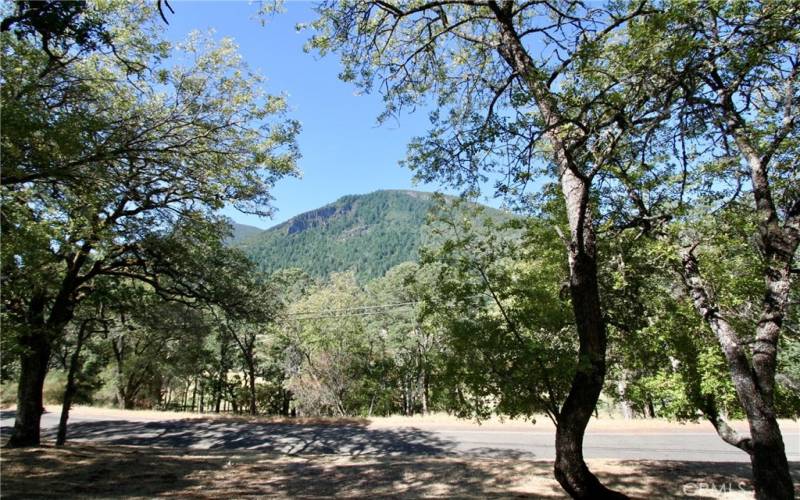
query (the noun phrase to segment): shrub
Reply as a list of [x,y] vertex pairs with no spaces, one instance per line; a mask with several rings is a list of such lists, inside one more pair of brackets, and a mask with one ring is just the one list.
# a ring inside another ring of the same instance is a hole
[[11,406],[16,404],[17,391],[18,385],[14,382],[7,382],[0,385],[0,407],[6,407]]

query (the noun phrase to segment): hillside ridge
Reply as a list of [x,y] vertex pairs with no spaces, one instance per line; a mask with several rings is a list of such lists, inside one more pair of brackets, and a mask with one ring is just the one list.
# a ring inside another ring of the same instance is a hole
[[287,234],[293,234],[299,232],[308,227],[310,221],[317,219],[325,220],[331,217],[349,212],[353,209],[353,204],[363,198],[378,195],[381,193],[394,193],[406,195],[413,198],[426,199],[433,199],[434,193],[410,190],[394,189],[384,189],[362,194],[350,194],[342,196],[334,201],[315,209],[310,210],[299,214],[283,222],[266,229],[266,231],[281,229],[288,226]]
[[416,260],[426,235],[426,221],[429,210],[436,204],[434,193],[419,191],[386,189],[364,194],[342,196],[335,201],[318,208],[302,213],[237,243],[262,271],[269,273],[286,268],[294,267],[302,269],[316,277],[325,277],[333,272],[353,271],[362,281],[381,276],[390,268],[402,262]]

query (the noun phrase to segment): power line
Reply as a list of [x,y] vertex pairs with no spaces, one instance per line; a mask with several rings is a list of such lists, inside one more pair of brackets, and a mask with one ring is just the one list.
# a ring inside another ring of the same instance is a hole
[[[364,306],[329,310],[303,311],[284,315],[297,320],[304,320],[334,318],[339,318],[358,317],[381,314],[385,312],[389,309],[396,309],[416,305],[422,303],[422,301],[409,301],[407,302],[393,303],[370,306]],[[465,297],[465,299],[469,299],[486,296],[483,294],[476,294],[476,295]]]
[[369,311],[357,313],[343,314],[329,314],[331,313],[316,315],[318,316],[305,316],[293,317],[292,319],[298,321],[320,319],[341,319],[355,317],[371,316],[382,314],[386,312],[385,310],[379,310],[377,311]]
[[[285,316],[297,319],[313,319],[323,317],[337,317],[360,316],[375,314],[379,314],[383,312],[387,309],[399,308],[419,304],[421,301],[411,301],[407,302],[369,306],[328,310],[308,311],[287,314]],[[341,314],[343,313],[353,313],[351,314]]]

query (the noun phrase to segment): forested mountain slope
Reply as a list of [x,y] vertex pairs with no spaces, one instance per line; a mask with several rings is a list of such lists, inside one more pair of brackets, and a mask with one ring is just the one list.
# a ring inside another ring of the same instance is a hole
[[322,207],[299,215],[279,225],[241,240],[237,244],[266,272],[292,267],[301,268],[313,276],[322,277],[334,272],[353,270],[361,281],[381,276],[390,268],[402,262],[417,259],[419,249],[426,236],[426,215],[436,202],[432,193],[403,190],[383,190],[363,195],[349,195]]
[[263,229],[253,226],[231,222],[232,234],[228,242],[228,244],[235,246],[247,240],[264,231]]

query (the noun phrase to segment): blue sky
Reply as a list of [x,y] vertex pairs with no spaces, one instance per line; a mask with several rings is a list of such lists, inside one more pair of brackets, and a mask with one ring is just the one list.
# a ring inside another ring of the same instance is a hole
[[267,78],[269,93],[287,92],[292,117],[301,121],[303,129],[299,138],[302,178],[280,180],[273,192],[277,211],[273,219],[262,219],[230,210],[224,212],[236,221],[261,227],[268,227],[308,210],[316,208],[347,194],[367,193],[380,189],[416,189],[430,191],[438,189],[437,185],[412,185],[412,172],[399,166],[398,161],[404,158],[409,139],[425,132],[428,121],[425,111],[405,116],[377,127],[376,118],[383,108],[380,95],[356,95],[356,88],[339,80],[340,63],[335,55],[322,58],[302,51],[309,32],[296,33],[296,23],[311,21],[314,17],[312,2],[285,2],[285,13],[274,16],[264,27],[256,16],[259,4],[243,1],[184,1],[171,3],[176,13],[168,15],[167,37],[175,41],[183,40],[191,30],[215,29],[215,37],[231,37],[239,44],[241,53],[249,65]]

